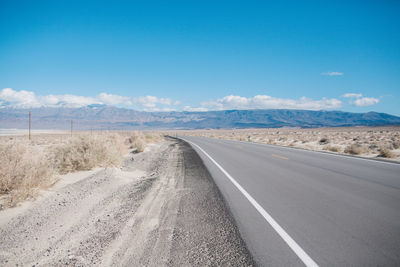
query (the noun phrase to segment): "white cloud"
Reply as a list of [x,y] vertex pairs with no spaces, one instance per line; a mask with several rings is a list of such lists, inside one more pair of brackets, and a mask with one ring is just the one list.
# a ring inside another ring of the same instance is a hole
[[[73,95],[69,94],[61,95],[49,95],[37,96],[34,92],[22,90],[16,91],[10,88],[5,88],[0,91],[0,107],[27,108],[50,107],[70,107],[72,108],[86,106],[92,104],[118,104],[123,103],[115,100],[119,96],[112,95],[108,95],[103,93],[96,97],[90,97]],[[107,100],[107,96],[114,97],[113,102],[114,103],[110,103],[110,100]]]
[[149,96],[138,97],[133,99],[133,102],[137,104],[147,111],[174,111],[175,109],[168,107],[164,107],[166,106],[170,106],[174,105],[175,106],[180,105],[180,101],[173,101],[169,98],[159,98],[155,96],[153,96],[147,95]]
[[23,90],[17,91],[10,88],[5,88],[0,91],[0,107],[27,108],[50,107],[67,107],[74,108],[86,106],[93,104],[118,105],[131,107],[134,103],[138,105],[134,108],[145,110],[154,111],[170,111],[175,110],[169,106],[175,106],[180,105],[180,101],[173,101],[168,98],[160,98],[153,96],[145,96],[132,99],[131,97],[105,93],[101,93],[94,97],[73,95],[69,94],[61,95],[37,95],[33,92]]
[[341,72],[330,71],[328,72],[321,73],[321,75],[332,76],[341,76],[345,74]]
[[166,107],[155,107],[157,108],[149,109],[148,109],[144,111],[157,112],[167,112],[178,111],[174,108]]
[[361,97],[363,98],[359,98],[351,102],[355,106],[362,107],[371,106],[376,104],[380,102],[381,101],[377,98],[369,97]]
[[68,95],[56,95],[38,96],[37,98],[42,107],[63,107],[76,108],[93,104],[106,104],[101,101],[101,100],[91,97],[80,96],[67,94]]
[[122,96],[111,94],[103,93],[101,93],[96,97],[104,103],[110,105],[117,105],[121,104],[129,106],[133,105],[132,104],[131,98],[127,96]]
[[[10,88],[5,88],[0,91],[0,108],[8,107],[21,108],[56,107],[67,107],[74,108],[87,106],[93,104],[101,104],[117,106],[131,107],[138,110],[151,111],[173,111],[180,110],[198,112],[202,111],[236,109],[301,109],[312,110],[337,109],[342,106],[342,101],[335,98],[322,98],[317,100],[305,97],[302,97],[298,99],[278,98],[266,95],[257,95],[253,97],[246,97],[234,95],[229,95],[218,99],[200,103],[198,106],[182,106],[181,102],[173,100],[169,98],[161,98],[149,95],[140,97],[132,98],[128,96],[123,96],[105,93],[101,93],[94,97],[88,96],[81,96],[68,94],[62,95],[37,95],[33,92],[23,90],[17,91]],[[350,99],[349,103],[355,106],[361,107],[370,106],[379,103],[380,99],[371,97],[364,97],[359,93],[346,93],[342,97]]]
[[12,106],[17,108],[34,107],[40,107],[40,104],[35,95],[34,92],[27,91],[23,90],[19,91],[16,91],[10,88],[5,88],[0,91],[0,106]]
[[208,111],[208,109],[204,107],[196,107],[186,106],[182,109],[185,111],[192,112],[203,112]]
[[309,98],[303,97],[299,99],[293,99],[277,98],[266,95],[257,95],[253,97],[248,98],[240,96],[231,95],[212,101],[200,103],[203,108],[216,110],[237,109],[301,109],[314,110],[331,109],[340,108],[343,102],[334,98],[331,99],[323,98],[319,100],[314,100]]
[[347,93],[343,95],[342,96],[342,97],[347,98],[357,98],[362,97],[362,94],[360,93]]
[[362,97],[364,96],[360,93],[347,93],[342,96],[342,97],[352,99],[348,102],[354,106],[361,107],[371,106],[376,104],[380,102],[380,99],[372,97]]

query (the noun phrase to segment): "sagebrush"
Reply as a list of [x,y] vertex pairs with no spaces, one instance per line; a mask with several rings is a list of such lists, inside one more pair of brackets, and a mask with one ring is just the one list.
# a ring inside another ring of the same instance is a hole
[[131,135],[127,140],[129,144],[131,149],[135,149],[136,152],[143,152],[147,144],[151,143],[155,143],[160,141],[164,138],[161,134],[157,133],[150,133],[134,132]]
[[89,170],[97,166],[105,167],[110,166],[117,166],[121,164],[122,160],[122,156],[127,151],[122,137],[116,134],[109,134],[107,135],[98,135],[92,136],[86,135],[78,136],[69,140],[63,144],[56,146],[52,152],[54,165],[58,172],[62,174],[75,171],[85,170]]
[[46,187],[47,186],[54,182],[54,176],[55,170],[52,165],[47,153],[41,148],[33,145],[28,142],[12,141],[0,144],[0,156],[1,160],[0,167],[0,195],[5,195],[3,204],[0,204],[0,210],[5,206],[13,206],[20,201],[30,197],[34,197],[38,188]]
[[148,143],[154,143],[162,140],[162,135],[158,133],[148,133],[134,132],[133,134],[129,133],[117,134],[119,133],[81,134],[73,137],[65,136],[41,136],[36,139],[29,141],[22,137],[4,138],[0,140],[0,209],[7,207],[14,206],[20,201],[35,196],[40,188],[47,187],[56,181],[56,175],[83,170],[89,170],[95,167],[119,166],[122,162],[124,153],[125,155],[130,149],[136,149],[136,152],[142,152]]

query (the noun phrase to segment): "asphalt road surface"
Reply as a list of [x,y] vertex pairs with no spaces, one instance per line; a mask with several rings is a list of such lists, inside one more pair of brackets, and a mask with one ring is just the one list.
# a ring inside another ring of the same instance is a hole
[[180,137],[190,143],[203,160],[219,188],[254,259],[259,265],[288,266],[306,265],[313,266],[400,266],[400,164],[330,154],[262,144],[197,137]]

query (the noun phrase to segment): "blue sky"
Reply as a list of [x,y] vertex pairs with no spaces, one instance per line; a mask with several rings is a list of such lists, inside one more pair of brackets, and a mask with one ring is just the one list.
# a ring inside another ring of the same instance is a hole
[[400,1],[130,1],[14,1],[0,0],[0,106],[26,107],[45,106],[79,106],[96,103],[113,105],[142,110],[209,110],[239,108],[288,108],[340,110],[357,112],[376,111],[400,115]]

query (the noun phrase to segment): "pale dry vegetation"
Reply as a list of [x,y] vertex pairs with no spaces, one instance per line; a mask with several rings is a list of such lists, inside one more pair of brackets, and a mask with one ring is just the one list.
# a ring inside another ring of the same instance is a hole
[[382,150],[381,148],[379,155],[378,155],[379,157],[390,158],[394,158],[395,156],[395,154],[391,151],[387,149],[383,148]]
[[30,197],[34,197],[38,188],[49,186],[54,180],[54,169],[48,157],[43,148],[35,146],[28,142],[24,142],[13,140],[0,143],[0,156],[1,160],[0,167],[0,196],[4,196],[0,204],[0,211],[3,206],[13,206],[20,201]]
[[106,135],[96,135],[92,136],[88,135],[83,135],[72,138],[57,146],[55,146],[52,152],[53,164],[60,174],[64,174],[70,172],[84,170],[89,170],[95,167],[119,166],[122,161],[122,156],[127,153],[127,149],[124,143],[124,138],[117,134],[108,134]]
[[325,128],[303,129],[293,128],[247,129],[219,130],[209,130],[181,131],[180,134],[236,140],[257,142],[283,146],[287,146],[319,151],[324,151],[369,157],[375,157],[386,158],[391,160],[400,161],[400,127],[350,127],[346,128]]
[[146,142],[145,139],[144,135],[140,132],[135,132],[127,139],[131,149],[133,149],[137,152],[143,152],[145,147]]
[[143,152],[146,146],[151,143],[155,143],[159,142],[163,139],[163,135],[159,133],[155,132],[144,133],[142,132],[133,132],[128,138],[127,140],[129,145],[132,150],[133,148],[135,152]]
[[328,146],[324,146],[322,149],[327,151],[336,152],[340,152],[341,150],[342,149],[338,146],[326,145]]
[[160,133],[152,132],[147,133],[135,132],[120,132],[118,133],[109,132],[105,133],[80,133],[71,137],[65,134],[43,134],[33,137],[32,141],[28,141],[26,136],[0,137],[0,209],[13,206],[22,200],[34,197],[40,189],[52,185],[57,179],[57,174],[64,174],[77,171],[85,170],[89,170],[95,167],[100,167],[119,166],[122,162],[123,156],[133,149],[136,153],[144,151],[146,145],[160,141],[164,138]]

